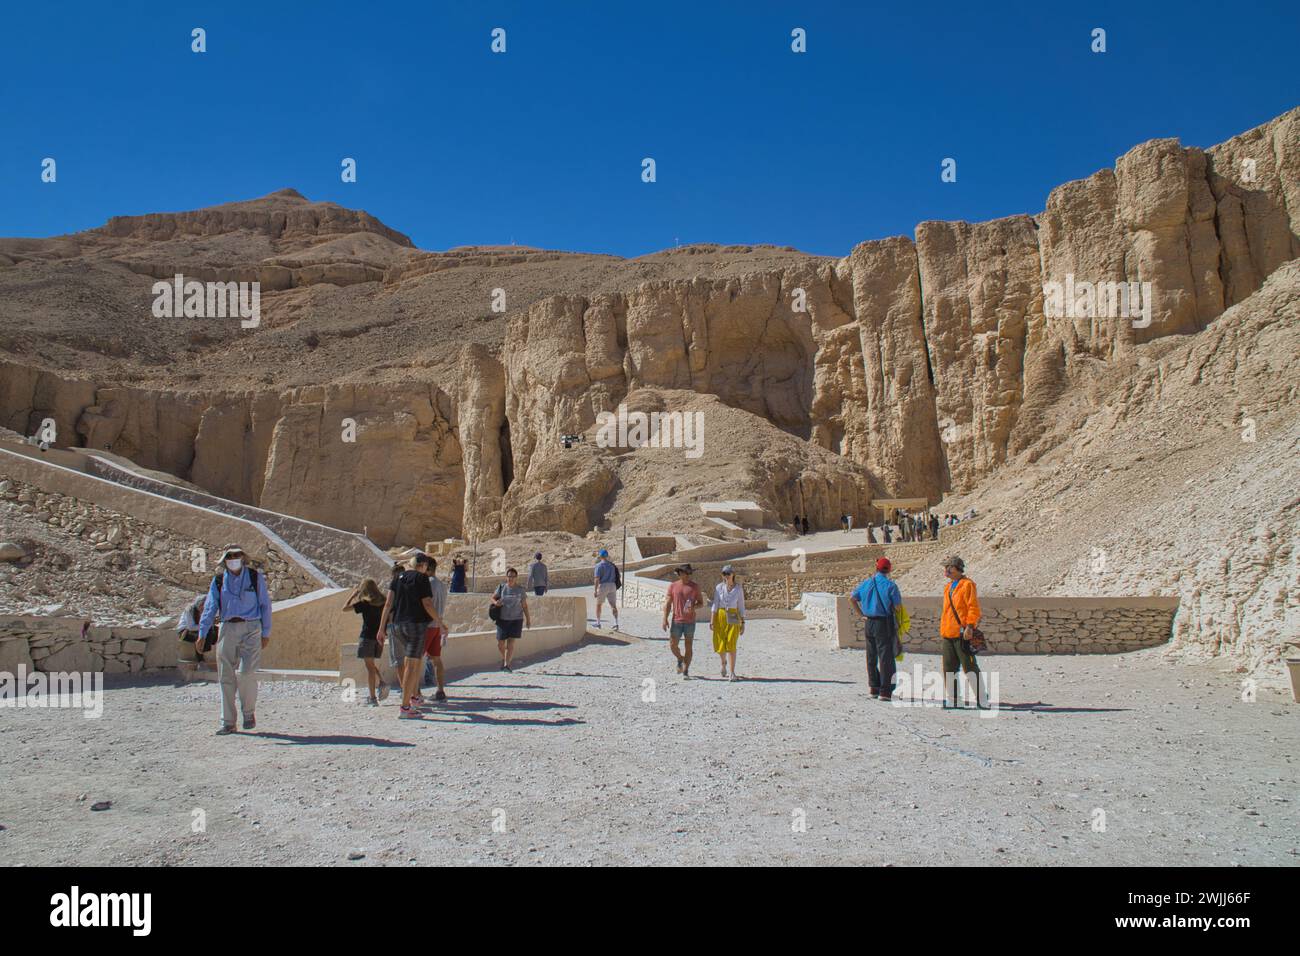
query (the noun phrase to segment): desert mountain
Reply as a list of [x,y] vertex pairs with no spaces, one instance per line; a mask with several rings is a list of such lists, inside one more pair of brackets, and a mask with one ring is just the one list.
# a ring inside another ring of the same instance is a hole
[[[1145,366],[1172,343],[1187,348],[1233,317],[1300,248],[1300,113],[1298,109],[1208,150],[1157,139],[1134,147],[1110,168],[1053,190],[1043,212],[980,223],[922,222],[913,236],[864,242],[841,259],[809,256],[788,248],[689,246],[635,259],[504,246],[425,252],[368,213],[308,200],[293,190],[191,212],[116,217],[100,228],[53,239],[0,239],[0,424],[28,434],[53,417],[61,443],[107,448],[221,495],[368,533],[383,545],[457,534],[489,537],[544,529],[580,533],[613,519],[654,531],[665,521],[697,521],[694,501],[751,496],[777,521],[805,512],[823,527],[879,496],[963,494],[991,488],[1008,467],[1075,446],[1115,388],[1134,396],[1129,417],[1163,414]],[[594,436],[598,415],[623,403],[704,412],[708,442],[697,461],[674,449],[563,448],[563,435]],[[179,273],[202,282],[261,282],[262,325],[249,330],[226,318],[155,318],[153,284]],[[1062,311],[1045,300],[1044,287],[1077,283],[1151,283],[1146,314],[1101,317],[1096,306]],[[1213,386],[1224,409],[1238,398],[1226,379]]]

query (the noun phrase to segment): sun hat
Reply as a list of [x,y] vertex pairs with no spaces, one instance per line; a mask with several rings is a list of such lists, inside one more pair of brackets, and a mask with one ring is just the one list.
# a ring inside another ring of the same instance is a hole
[[958,570],[964,572],[964,562],[962,558],[956,555],[952,555],[944,560],[943,564],[943,568],[954,567]]

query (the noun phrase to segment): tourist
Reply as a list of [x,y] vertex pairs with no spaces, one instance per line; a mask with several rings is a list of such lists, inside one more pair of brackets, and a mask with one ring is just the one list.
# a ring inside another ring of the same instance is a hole
[[710,602],[712,606],[711,625],[714,651],[721,657],[722,676],[734,681],[739,679],[736,669],[737,646],[739,638],[745,631],[745,608],[743,588],[737,580],[734,568],[729,564],[722,568],[723,579],[715,588]]
[[[447,596],[449,592],[448,585],[437,578],[436,573],[437,564],[435,559],[430,558],[429,577],[432,600],[437,618],[437,623],[431,623],[426,629],[425,656],[433,671],[432,676],[436,685],[435,700],[439,702],[447,700],[444,684],[444,667],[441,653],[449,637],[449,631],[445,622]],[[416,702],[420,702],[418,692]]]
[[529,566],[527,579],[525,587],[533,591],[536,596],[543,596],[548,588],[549,580],[548,570],[542,559],[541,551],[534,554],[534,560]]
[[940,523],[937,515],[931,513],[930,518],[930,532],[932,540],[937,541],[939,537],[939,533]]
[[[674,568],[676,579],[669,587],[663,610],[662,629],[670,632],[670,650],[676,660],[676,670],[685,679],[689,679],[689,669],[693,655],[693,643],[696,624],[696,611],[706,603],[701,589],[692,579],[693,570],[690,563]],[[678,639],[684,640],[684,653],[679,650]],[[669,620],[670,611],[672,616],[671,630]]]
[[804,534],[806,535],[810,533],[810,525],[808,516],[805,514],[802,520],[802,529]]
[[841,528],[843,532],[847,533],[849,529],[849,520],[847,514],[842,514],[840,517],[840,522]]
[[518,584],[518,571],[514,568],[508,568],[506,575],[506,581],[498,586],[493,594],[492,603],[500,608],[500,616],[496,622],[498,648],[502,658],[501,671],[510,672],[516,642],[519,638],[525,625],[531,629],[531,620],[525,588]]
[[463,556],[459,554],[453,557],[450,585],[450,591],[453,593],[467,593],[467,561]]
[[215,615],[221,615],[217,648],[218,673],[222,694],[222,720],[217,735],[227,735],[235,732],[236,696],[242,713],[243,730],[253,730],[256,725],[257,672],[263,650],[269,643],[272,621],[268,586],[264,576],[245,564],[245,554],[238,545],[226,546],[220,560],[221,570],[212,578],[198,628],[199,634],[207,634]]
[[[944,560],[943,567],[947,583],[944,589],[940,628],[945,707],[956,706],[956,673],[959,665],[963,674],[974,674],[977,708],[979,705],[979,667],[968,641],[971,631],[980,622],[981,614],[974,582],[964,574],[964,562],[959,556],[952,556]],[[949,674],[953,674],[953,683],[949,684]]]
[[876,563],[876,573],[862,581],[850,594],[850,601],[857,614],[865,619],[866,657],[869,692],[871,699],[892,700],[896,658],[901,649],[899,643],[895,609],[901,605],[901,595],[897,584],[888,578],[893,566],[888,558],[881,556]]
[[378,665],[381,643],[378,637],[385,599],[374,578],[366,578],[350,595],[344,606],[344,610],[352,610],[363,618],[358,642],[357,657],[363,661],[366,669],[368,689],[367,706],[378,707],[379,700],[387,698],[389,691],[379,672]]
[[191,645],[193,662],[199,664],[205,662],[205,653],[215,647],[219,635],[217,627],[213,626],[201,637],[198,629],[207,597],[206,592],[198,595],[195,601],[186,605],[175,628],[182,643]]
[[[393,689],[401,695],[403,684],[403,676],[405,657],[400,642],[394,639],[394,627],[391,618],[387,623],[385,629],[378,634],[379,648],[382,652],[386,640],[388,645],[390,669],[392,671]],[[407,570],[406,566],[399,562],[395,562],[391,570],[389,586],[390,591],[393,584],[403,572]]]
[[599,559],[593,571],[595,601],[596,627],[601,628],[602,604],[607,601],[612,610],[614,618],[613,631],[619,631],[619,614],[617,604],[617,592],[619,577],[617,568],[609,558],[607,550],[601,549],[599,553]]
[[383,633],[387,624],[392,622],[391,638],[397,645],[396,649],[403,659],[401,667],[401,706],[398,715],[399,719],[418,719],[422,716],[416,708],[423,701],[419,694],[427,626],[431,620],[440,625],[442,621],[433,602],[433,593],[429,575],[433,558],[422,552],[417,552],[411,560],[411,570],[405,570],[391,581],[378,632]]
[[887,522],[882,525],[883,537],[883,544],[890,544],[892,539],[892,526]]

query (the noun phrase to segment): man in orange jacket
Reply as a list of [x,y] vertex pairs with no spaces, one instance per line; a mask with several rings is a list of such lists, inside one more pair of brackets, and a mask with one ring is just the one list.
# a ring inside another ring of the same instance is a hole
[[962,672],[975,675],[976,701],[979,707],[979,667],[967,641],[972,628],[980,622],[981,614],[974,582],[964,575],[964,561],[955,555],[946,559],[943,566],[947,582],[944,589],[940,627],[945,707],[956,705],[955,680],[950,684],[949,675],[957,672],[959,664]]

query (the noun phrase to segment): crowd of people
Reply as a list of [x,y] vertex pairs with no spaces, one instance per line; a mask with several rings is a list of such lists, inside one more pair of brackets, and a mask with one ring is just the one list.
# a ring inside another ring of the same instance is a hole
[[[938,541],[941,527],[956,525],[977,515],[974,508],[962,515],[952,514],[939,515],[929,511],[910,511],[901,509],[893,515],[892,520],[886,520],[878,524],[868,521],[864,529],[869,543],[889,544],[897,540],[901,542]],[[792,523],[793,532],[796,536],[811,534],[809,516],[795,514]],[[840,515],[841,532],[849,533],[853,530],[855,517],[851,514]]]
[[[433,683],[435,703],[447,700],[442,653],[448,639],[447,594],[467,592],[467,564],[462,555],[453,556],[449,582],[438,579],[436,558],[418,551],[405,563],[395,563],[385,592],[374,578],[365,578],[351,594],[342,608],[361,616],[357,655],[365,664],[368,695],[365,705],[375,707],[396,689],[401,696],[398,719],[420,719],[426,702],[420,688]],[[271,605],[266,578],[248,564],[242,548],[231,544],[222,553],[220,565],[205,594],[185,608],[176,627],[183,641],[193,645],[196,661],[214,649],[223,704],[218,735],[234,733],[238,711],[244,731],[256,728],[257,670],[271,636]],[[722,579],[708,595],[694,580],[691,564],[677,565],[662,610],[662,630],[669,633],[669,649],[683,680],[690,677],[698,612],[706,606],[714,651],[719,657],[721,677],[731,681],[741,680],[737,667],[738,642],[745,630],[745,593],[732,564],[722,567]],[[849,595],[852,608],[864,620],[869,694],[873,699],[892,700],[896,659],[901,655],[901,635],[907,626],[906,610],[888,558],[878,559],[875,574],[863,580]],[[965,576],[963,559],[954,555],[943,562],[946,581],[940,631],[945,688],[956,671],[979,675],[974,642],[981,614],[974,582]],[[518,570],[511,566],[489,597],[487,613],[495,627],[501,671],[511,672],[517,643],[533,622],[528,596],[541,597],[549,590],[549,571],[538,551],[521,582]],[[603,548],[591,572],[596,628],[602,628],[602,609],[608,604],[615,631],[619,630],[618,590],[623,586],[620,571]],[[391,689],[378,665],[386,647],[394,679]],[[939,519],[932,514],[931,530]]]

